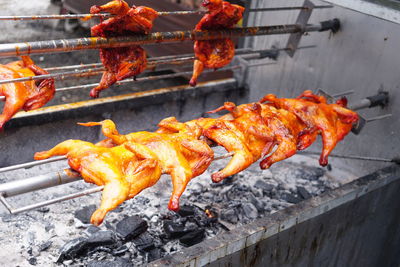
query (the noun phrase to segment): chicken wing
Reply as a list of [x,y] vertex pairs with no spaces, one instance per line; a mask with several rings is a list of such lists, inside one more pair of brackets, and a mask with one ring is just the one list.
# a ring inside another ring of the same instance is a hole
[[100,186],[104,185],[104,190],[102,194],[102,199],[100,207],[91,215],[91,223],[98,226],[102,223],[107,213],[114,209],[124,201],[132,198],[144,189],[153,185],[158,181],[161,175],[161,169],[158,158],[151,150],[144,146],[136,143],[128,142],[123,145],[110,148],[97,146],[91,143],[78,140],[68,140],[59,144],[50,150],[36,153],[34,157],[36,161],[59,155],[67,155],[69,166],[74,170],[80,173],[82,177],[86,182],[95,184]]
[[177,133],[137,132],[124,135],[119,134],[114,123],[110,120],[106,120],[101,122],[96,122],[82,123],[79,125],[88,126],[102,125],[103,134],[110,139],[114,144],[119,145],[128,142],[132,142],[144,145],[156,154],[160,161],[160,165],[164,174],[170,174],[172,179],[173,190],[168,207],[171,210],[175,211],[179,210],[179,200],[187,185],[191,179],[203,173],[208,167],[212,161],[214,156],[213,150],[204,141],[198,140],[202,130],[196,125],[189,126],[179,122],[174,118],[167,118],[160,122],[159,126],[170,130]]
[[[202,41],[196,41],[194,45],[195,58],[193,75],[190,81],[190,86],[196,86],[198,77],[205,68],[217,69],[229,64],[234,56],[235,52],[235,46],[233,41],[229,38],[212,40]],[[205,30],[217,30],[231,28],[233,27],[242,19],[244,8],[240,6],[231,4],[229,2],[220,0],[203,0],[203,6],[208,9],[209,13],[204,16],[196,26],[195,29],[200,31]]]
[[[55,93],[55,88],[54,79],[51,78],[42,80],[12,83],[9,83],[0,85],[0,96],[5,96],[5,103],[2,114],[0,116],[0,130],[3,128],[4,124],[8,121],[20,110],[28,111],[40,108],[52,99]],[[5,65],[0,65],[0,79],[11,79],[27,77],[31,77],[37,75],[43,75],[49,73],[39,67],[27,56],[21,56],[22,60],[9,63]]]
[[326,166],[328,163],[328,157],[331,152],[339,141],[343,139],[350,131],[353,123],[357,122],[358,118],[357,113],[343,107],[343,101],[340,101],[339,104],[328,104],[324,98],[320,96],[313,95],[311,91],[306,91],[296,99],[277,98],[274,94],[266,95],[260,102],[269,102],[276,107],[287,110],[294,113],[307,127],[310,133],[321,134],[323,142],[323,150],[319,161],[321,166]]
[[[92,27],[91,32],[92,36],[101,37],[107,37],[128,36],[134,34],[142,34],[150,32],[153,26],[153,21],[157,18],[158,14],[154,9],[142,6],[136,7],[134,6],[130,8],[128,4],[122,0],[115,0],[101,6],[92,6],[90,12],[94,14],[101,12],[108,12],[116,16],[103,21],[99,24]],[[116,82],[139,74],[145,70],[147,65],[147,58],[146,53],[138,44],[126,47],[108,48],[100,49],[100,58],[106,70],[103,75],[99,85],[91,90],[90,95],[93,97],[98,97],[100,92]]]

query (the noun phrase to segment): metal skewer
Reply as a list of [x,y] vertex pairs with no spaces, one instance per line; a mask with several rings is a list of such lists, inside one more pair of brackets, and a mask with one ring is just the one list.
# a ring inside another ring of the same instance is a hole
[[77,50],[106,48],[109,47],[124,47],[134,45],[139,45],[164,42],[179,42],[187,40],[195,41],[196,40],[211,40],[236,37],[263,35],[270,35],[292,33],[320,31],[331,30],[324,27],[320,24],[303,26],[295,24],[281,25],[257,27],[249,27],[220,30],[206,31],[198,31],[194,30],[188,31],[160,32],[153,33],[146,35],[139,35],[122,37],[108,38],[93,37],[83,38],[32,42],[4,44],[0,44],[0,57],[18,56],[25,55],[44,53],[65,52]]
[[[368,161],[369,161],[390,162],[398,164],[400,164],[400,157],[396,157],[389,159],[390,158],[371,157],[367,156],[347,155],[334,154],[330,154],[329,157],[333,157],[347,159],[361,160]],[[300,151],[299,154],[306,154],[315,155],[319,155],[321,154],[320,152],[308,151]]]
[[[101,13],[97,14],[70,14],[48,15],[37,15],[15,16],[0,16],[0,20],[12,20],[16,21],[25,20],[40,20],[63,19],[82,19],[101,18],[105,19],[113,17],[114,15],[106,13]],[[207,13],[207,11],[197,10],[199,11],[163,11],[157,12],[159,16],[182,15],[203,15]],[[267,8],[249,9],[249,12],[261,12],[276,11],[299,10],[308,9],[307,7],[299,6],[295,6],[293,7],[281,7]],[[320,6],[314,6],[313,9],[333,8],[333,5],[322,5]]]
[[[16,209],[14,209],[6,199],[6,198],[43,189],[55,186],[77,181],[82,178],[79,175],[71,176],[72,171],[67,169],[61,172],[57,172],[21,180],[11,182],[0,185],[0,201],[7,209],[11,214],[15,214],[34,209],[68,200],[102,191],[105,186],[99,186],[75,193],[70,194],[57,198],[26,206]],[[231,157],[234,153],[231,152],[214,158],[214,161]]]

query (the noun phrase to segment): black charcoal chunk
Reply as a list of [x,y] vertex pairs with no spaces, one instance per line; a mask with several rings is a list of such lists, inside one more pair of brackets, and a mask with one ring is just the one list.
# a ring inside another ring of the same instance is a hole
[[148,226],[147,222],[138,216],[136,214],[135,216],[131,216],[124,219],[117,223],[116,228],[117,233],[120,235],[123,240],[128,241],[138,236],[147,230]]
[[228,210],[224,210],[221,214],[221,219],[231,223],[236,223],[238,222],[238,218],[237,213],[235,209],[226,209]]
[[88,247],[88,243],[87,238],[81,237],[80,237],[67,242],[60,250],[60,255],[57,261],[59,263],[60,263],[67,259],[73,259],[78,256],[82,254],[86,251]]
[[304,187],[300,186],[298,186],[297,189],[298,195],[304,199],[308,199],[312,197],[312,196]]
[[37,258],[33,257],[30,257],[28,260],[29,264],[33,265],[37,265]]
[[262,192],[268,192],[272,190],[275,186],[271,184],[265,182],[261,180],[257,180],[257,181],[254,185],[254,187],[258,188],[262,190],[264,191]]
[[165,222],[164,220],[163,227],[165,232],[168,238],[171,239],[178,238],[188,233],[186,229],[185,231],[185,226],[182,224],[173,222],[173,221],[166,220]]
[[87,224],[89,224],[91,216],[96,209],[96,207],[95,205],[91,205],[75,211],[74,216],[75,214],[75,218],[79,219],[82,223]]
[[92,226],[90,226],[86,229],[86,233],[90,235],[99,231],[100,231],[100,228],[96,226],[90,225]]
[[184,217],[191,216],[195,214],[195,211],[193,206],[186,205],[182,205],[184,206],[181,206],[178,212],[179,215]]
[[180,238],[179,240],[182,245],[187,246],[191,246],[200,243],[205,237],[205,230],[202,228],[189,233],[188,233]]
[[47,250],[52,244],[52,241],[49,241],[45,242],[40,245],[39,246],[39,250],[40,252],[43,251]]
[[115,243],[117,240],[115,233],[109,230],[105,230],[103,231],[98,231],[93,234],[90,236],[89,237],[87,241],[89,246],[94,247],[111,245]]
[[284,192],[281,196],[282,199],[290,203],[296,204],[302,201],[302,199],[298,198],[291,194],[285,193]]
[[162,256],[162,249],[160,248],[155,248],[150,251],[149,250],[148,257],[148,262],[151,262],[161,258]]
[[147,232],[145,232],[143,233],[131,241],[135,244],[135,245],[138,250],[143,251],[147,251],[151,250],[155,246],[153,237]]

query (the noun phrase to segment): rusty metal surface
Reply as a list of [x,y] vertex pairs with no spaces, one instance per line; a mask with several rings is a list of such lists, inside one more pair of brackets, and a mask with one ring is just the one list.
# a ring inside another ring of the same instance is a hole
[[182,251],[152,263],[148,266],[163,266],[167,265],[180,266],[338,266],[398,266],[400,262],[400,232],[398,225],[400,218],[400,197],[398,193],[400,189],[400,166],[393,165],[361,178],[336,189],[278,212],[270,216],[223,234]]

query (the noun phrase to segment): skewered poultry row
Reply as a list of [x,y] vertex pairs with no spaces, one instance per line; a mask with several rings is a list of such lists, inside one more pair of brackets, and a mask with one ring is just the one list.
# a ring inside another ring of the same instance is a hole
[[306,91],[296,99],[279,98],[271,94],[265,96],[260,102],[236,106],[233,102],[227,102],[221,107],[210,112],[214,113],[223,110],[228,110],[229,113],[218,118],[201,118],[183,123],[178,121],[173,117],[162,120],[158,125],[159,129],[154,132],[136,132],[125,135],[120,134],[111,120],[96,122],[80,123],[84,126],[93,126],[100,125],[107,139],[95,144],[77,140],[66,140],[48,151],[35,153],[35,159],[39,160],[58,155],[66,155],[71,168],[80,173],[86,182],[105,186],[100,207],[92,216],[91,222],[98,226],[104,219],[106,213],[115,208],[125,200],[132,198],[142,190],[155,184],[163,173],[172,176],[173,191],[168,207],[175,211],[179,209],[179,200],[189,181],[206,170],[214,158],[214,154],[209,145],[216,144],[233,153],[233,157],[224,169],[212,174],[212,181],[218,182],[245,169],[261,158],[260,168],[264,169],[295,154],[297,150],[305,149],[313,143],[318,135],[323,136],[323,150],[320,161],[320,165],[327,165],[329,154],[339,141],[350,132],[352,125],[358,121],[358,114],[346,108],[347,100],[341,99],[334,104],[328,104],[324,97],[315,95],[310,91]]
[[[103,12],[107,12],[115,16],[100,22],[91,28],[91,35],[95,37],[112,37],[127,36],[137,34],[148,34],[152,29],[154,20],[159,16],[156,10],[142,6],[130,6],[123,0],[114,0],[101,6],[92,6],[90,10],[91,15]],[[100,49],[100,58],[105,68],[99,85],[90,91],[90,97],[98,98],[100,92],[117,82],[130,77],[135,77],[144,71],[147,65],[147,56],[145,51],[139,44],[126,47],[106,48]],[[21,109],[27,111],[40,108],[53,98],[55,91],[54,79],[49,79],[0,85],[0,96],[6,96],[6,102],[3,113],[0,117],[0,131],[6,122]],[[220,68],[228,64],[234,56],[234,42],[229,39],[206,41],[196,41],[194,47],[196,59],[194,65],[194,72],[190,84],[195,87],[198,77],[204,68]],[[209,11],[196,26],[196,30],[206,30],[232,28],[242,17],[244,8],[221,0],[203,0],[203,4]],[[21,61],[13,62],[0,66],[0,79],[10,79],[47,74],[49,73],[35,65],[29,57],[23,56]]]

